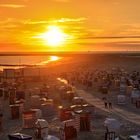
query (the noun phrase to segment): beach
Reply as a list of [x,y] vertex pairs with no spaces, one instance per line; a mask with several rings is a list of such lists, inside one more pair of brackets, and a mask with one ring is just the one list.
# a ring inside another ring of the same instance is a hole
[[[120,85],[115,87],[115,83],[111,83],[108,88],[105,94],[100,90],[100,86],[103,85],[104,78],[109,75],[109,80],[111,79],[113,82],[112,75],[116,78],[117,77],[121,82],[121,77],[127,77],[132,74],[140,71],[139,63],[140,57],[135,57],[134,55],[122,54],[77,54],[71,55],[73,54],[65,56],[60,54],[61,60],[52,62],[50,64],[43,66],[47,68],[45,77],[35,80],[30,80],[26,77],[22,82],[20,86],[20,89],[24,90],[25,94],[24,110],[28,110],[32,108],[31,95],[39,95],[40,89],[45,85],[49,86],[49,98],[54,100],[54,111],[49,117],[43,116],[43,119],[47,120],[49,124],[49,134],[55,136],[59,138],[60,136],[59,130],[61,123],[59,116],[59,105],[68,107],[68,106],[72,105],[72,101],[63,100],[60,95],[61,95],[60,86],[73,86],[76,96],[82,97],[89,104],[94,106],[94,114],[91,119],[91,127],[90,131],[82,131],[78,132],[77,139],[80,140],[89,140],[87,139],[103,140],[105,136],[106,130],[104,123],[105,119],[109,117],[114,118],[120,122],[121,126],[120,130],[119,135],[126,137],[140,133],[140,109],[136,108],[135,104],[131,104],[131,94],[126,91],[122,93],[126,96],[126,104],[118,105],[118,95],[120,95],[120,89]],[[22,116],[19,117],[19,119],[11,119],[10,108],[9,103],[9,99],[4,100],[2,96],[1,100],[3,119],[2,123],[3,128],[0,135],[0,140],[8,140],[7,135],[12,133],[19,132],[27,134],[32,136],[36,140],[33,128],[27,129],[23,128],[23,123]],[[112,108],[105,108],[103,98],[105,98],[112,103]],[[63,83],[59,78],[66,80],[68,82]],[[107,82],[105,81],[106,86]],[[92,82],[92,85],[89,83]],[[123,80],[123,84],[125,83]],[[37,108],[41,109],[40,107]]]

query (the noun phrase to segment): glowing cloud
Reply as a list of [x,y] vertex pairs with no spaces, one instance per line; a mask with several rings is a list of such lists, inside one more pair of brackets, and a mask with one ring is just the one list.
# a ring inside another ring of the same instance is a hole
[[0,4],[0,7],[11,8],[23,8],[27,6],[24,5],[12,4]]

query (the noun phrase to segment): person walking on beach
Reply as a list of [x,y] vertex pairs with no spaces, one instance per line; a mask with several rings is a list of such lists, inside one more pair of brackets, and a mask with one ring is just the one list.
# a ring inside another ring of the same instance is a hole
[[101,98],[103,99],[105,108],[108,108],[108,103],[106,98],[105,97]]
[[109,109],[112,109],[112,103],[111,102],[107,103],[109,104]]
[[104,101],[105,108],[108,108],[108,105],[107,101]]

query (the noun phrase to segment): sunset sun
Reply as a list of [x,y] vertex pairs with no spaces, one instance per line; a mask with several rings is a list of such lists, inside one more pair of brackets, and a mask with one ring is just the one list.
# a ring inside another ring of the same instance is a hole
[[49,30],[39,36],[39,38],[43,39],[48,46],[55,47],[59,46],[63,44],[64,44],[64,43],[66,40],[67,35],[64,33],[62,29],[59,28],[61,27],[55,26],[49,26],[48,29]]

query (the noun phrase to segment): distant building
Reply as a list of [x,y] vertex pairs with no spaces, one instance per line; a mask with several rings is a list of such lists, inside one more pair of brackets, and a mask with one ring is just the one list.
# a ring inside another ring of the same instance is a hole
[[48,70],[48,68],[46,67],[23,67],[25,68],[13,69],[3,69],[3,71],[0,76],[1,76],[1,80],[3,81],[10,82],[14,82],[21,79],[29,80],[32,79],[34,81],[38,81],[40,79],[47,79],[45,78],[49,75],[47,74],[50,73],[56,70],[52,68]]
[[11,82],[15,80],[15,69],[3,69],[3,75],[2,73],[3,81]]
[[7,79],[11,79],[15,78],[15,69],[4,69],[3,72],[3,78]]

